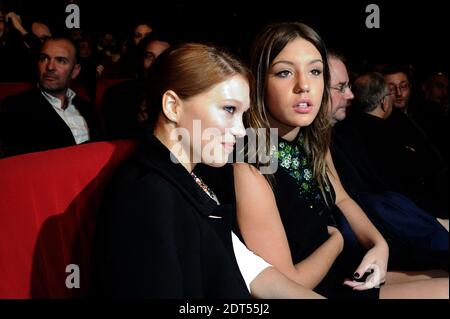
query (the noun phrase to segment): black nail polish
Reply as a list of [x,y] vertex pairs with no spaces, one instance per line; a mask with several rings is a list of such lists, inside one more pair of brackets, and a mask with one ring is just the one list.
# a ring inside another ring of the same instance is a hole
[[354,278],[358,279],[360,277],[359,273],[355,272],[354,274]]

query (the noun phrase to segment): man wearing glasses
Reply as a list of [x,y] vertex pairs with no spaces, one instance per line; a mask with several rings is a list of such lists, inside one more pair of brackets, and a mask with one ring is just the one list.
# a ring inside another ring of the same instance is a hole
[[384,77],[387,84],[391,93],[393,93],[395,96],[393,103],[394,108],[400,110],[407,115],[409,101],[411,93],[410,82],[408,75],[408,71],[404,68],[400,66],[389,66],[384,71]]
[[[448,268],[448,246],[444,245],[448,238],[448,221],[436,220],[428,213],[418,208],[409,198],[391,191],[395,187],[391,182],[392,176],[386,166],[402,167],[406,164],[401,160],[397,162],[397,153],[401,147],[386,124],[394,107],[395,93],[390,90],[380,73],[368,73],[357,78],[354,84],[355,96],[350,88],[347,71],[341,57],[331,52],[329,56],[331,101],[328,114],[333,127],[331,150],[334,163],[345,188],[350,195],[355,198],[388,241],[390,246],[390,257],[389,270],[404,269],[415,270],[431,268]],[[334,213],[346,242],[346,257],[350,259],[359,253],[359,247],[356,238],[348,226],[347,222],[338,211]],[[351,115],[346,119],[346,108],[354,97],[358,101]],[[407,227],[407,231],[398,231],[400,225]],[[430,244],[429,238],[433,238],[438,245]]]
[[[330,100],[328,110],[328,116],[330,123],[333,128],[331,149],[333,158],[343,184],[349,194],[355,194],[362,191],[367,192],[374,192],[385,190],[388,186],[387,178],[384,174],[380,174],[371,161],[368,156],[366,143],[363,137],[356,129],[361,123],[360,117],[372,119],[372,116],[367,115],[363,112],[352,112],[352,116],[347,116],[347,111],[354,97],[349,81],[349,77],[343,56],[333,51],[328,51],[328,61],[330,72]],[[385,87],[384,94],[391,96],[383,80],[381,85]],[[393,102],[383,96],[381,98],[384,103]],[[392,109],[391,103],[385,105],[390,109]],[[378,121],[386,122],[383,120],[379,119]]]
[[[418,154],[422,154],[424,161],[435,167],[446,166],[444,162],[445,154],[448,154],[447,139],[447,134],[432,134],[430,130],[436,130],[437,127],[447,127],[447,124],[439,124],[445,122],[442,116],[434,116],[433,120],[426,124],[424,118],[426,118],[423,111],[431,111],[427,104],[423,101],[414,104],[410,103],[411,89],[411,83],[407,67],[399,65],[389,65],[383,70],[384,78],[389,88],[390,92],[394,94],[393,105],[393,112],[387,121],[387,124],[400,142],[401,145],[405,145]],[[443,128],[440,132],[444,132]]]
[[330,52],[328,56],[328,62],[330,70],[330,92],[331,96],[328,113],[331,125],[333,125],[345,119],[347,113],[347,109],[354,96],[351,90],[351,85],[349,82],[349,78],[343,57],[336,53]]

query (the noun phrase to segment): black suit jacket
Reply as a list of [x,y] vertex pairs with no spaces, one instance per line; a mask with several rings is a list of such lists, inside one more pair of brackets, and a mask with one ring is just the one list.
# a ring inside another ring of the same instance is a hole
[[353,197],[362,192],[372,192],[377,193],[391,189],[391,183],[385,172],[375,163],[371,159],[368,147],[371,147],[365,141],[362,134],[358,130],[350,115],[348,118],[343,121],[337,123],[333,128],[330,148],[334,164],[344,187],[349,194]]
[[105,196],[97,221],[93,261],[92,292],[95,296],[129,298],[248,298],[249,294],[237,265],[231,242],[231,217],[234,212],[229,205],[218,205],[198,186],[185,168],[180,164],[172,163],[169,150],[158,141],[155,137],[151,136],[137,151],[133,157],[118,171]]
[[[0,138],[3,142],[6,155],[8,156],[69,146],[76,144],[75,140],[70,129],[45,98],[38,88],[33,88],[21,93],[5,98],[0,108]],[[94,108],[86,101],[76,96],[72,102],[86,121],[89,129],[90,141],[100,140],[100,130],[97,117]]]

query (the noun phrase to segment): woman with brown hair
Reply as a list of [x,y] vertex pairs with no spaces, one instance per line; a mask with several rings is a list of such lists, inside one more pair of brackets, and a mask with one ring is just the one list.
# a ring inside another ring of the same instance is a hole
[[[278,163],[278,169],[272,178],[264,178],[255,167],[243,163],[234,165],[234,175],[236,191],[238,227],[247,246],[292,280],[329,298],[448,298],[448,277],[431,279],[425,274],[388,274],[387,267],[389,252],[387,243],[360,208],[348,195],[341,184],[329,151],[330,129],[327,117],[329,74],[325,45],[318,34],[311,28],[301,23],[278,23],[266,27],[253,44],[251,68],[256,78],[254,101],[258,110],[270,127],[278,129],[278,148],[271,150],[272,159]],[[368,250],[363,258],[350,268],[338,258],[343,248],[343,239],[332,217],[331,208],[335,205],[342,211],[359,241]],[[383,282],[387,284],[378,289]]]
[[233,151],[236,138],[246,135],[242,120],[244,112],[256,113],[250,106],[250,73],[240,62],[225,52],[214,47],[198,44],[185,44],[169,49],[158,57],[150,70],[147,102],[150,128],[147,139],[123,168],[118,172],[105,197],[97,225],[93,282],[95,294],[109,297],[170,298],[247,298],[251,295],[260,298],[289,298],[320,297],[319,295],[291,281],[260,258],[248,250],[231,231],[231,221],[235,212],[232,206],[224,204],[193,170],[198,163],[214,167],[225,166],[228,156]]

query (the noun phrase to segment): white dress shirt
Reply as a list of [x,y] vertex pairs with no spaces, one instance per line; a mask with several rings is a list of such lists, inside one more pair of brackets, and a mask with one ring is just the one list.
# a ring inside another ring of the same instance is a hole
[[68,89],[66,94],[67,104],[67,108],[63,109],[61,100],[42,90],[40,91],[43,95],[52,106],[57,113],[64,121],[71,131],[77,144],[79,144],[87,141],[90,139],[88,126],[85,120],[81,115],[72,102],[76,94],[72,89]]

